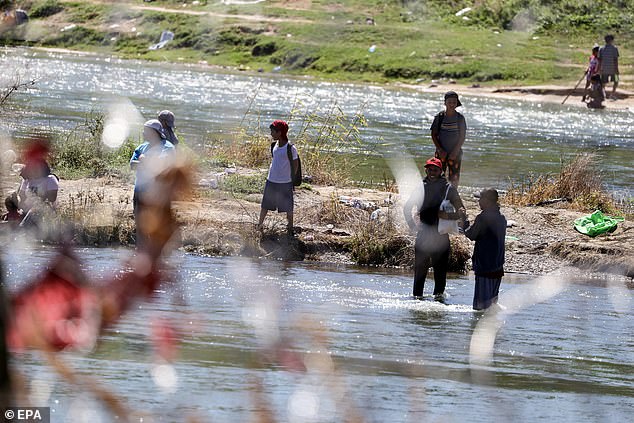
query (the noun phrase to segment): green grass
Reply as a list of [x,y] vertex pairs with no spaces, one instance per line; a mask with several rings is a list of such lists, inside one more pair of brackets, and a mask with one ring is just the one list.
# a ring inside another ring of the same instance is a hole
[[101,135],[103,131],[104,115],[97,113],[90,113],[86,117],[84,122],[72,130],[57,134],[53,140],[53,152],[51,156],[51,166],[59,177],[66,179],[76,179],[86,177],[97,177],[109,174],[130,175],[129,161],[135,148],[142,142],[138,140],[128,139],[118,149],[111,149],[103,145],[101,141]]
[[[54,29],[32,42],[40,45],[113,52],[125,58],[194,62],[205,61],[209,64],[268,71],[280,66],[282,73],[313,76],[326,79],[377,82],[401,81],[406,82],[435,79],[455,80],[461,83],[520,85],[574,82],[586,64],[591,46],[607,32],[616,33],[623,68],[630,65],[629,53],[633,39],[628,29],[634,19],[634,8],[631,1],[547,0],[484,0],[475,6],[468,1],[348,0],[343,1],[313,0],[309,9],[283,7],[288,3],[276,1],[240,6],[212,2],[187,9],[220,14],[255,15],[279,19],[262,22],[207,15],[202,16],[132,9],[139,2],[94,5],[76,1],[39,0],[31,6],[45,18],[53,11],[55,19],[78,23],[76,29],[62,33]],[[149,51],[148,46],[158,42],[162,29],[175,32],[175,40],[159,51]],[[109,26],[135,18],[136,33],[118,34]],[[514,30],[516,23],[513,19],[520,12],[530,21],[529,30]],[[183,9],[176,1],[155,1],[150,5]],[[473,7],[466,21],[454,13],[467,5]],[[373,17],[377,25],[365,25],[365,17]],[[368,47],[376,45],[376,51],[369,53]]]

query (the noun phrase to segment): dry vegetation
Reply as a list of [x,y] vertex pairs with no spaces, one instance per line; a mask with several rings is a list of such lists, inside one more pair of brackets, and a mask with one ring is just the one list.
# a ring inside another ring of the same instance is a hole
[[605,191],[600,170],[596,166],[598,158],[595,154],[578,154],[568,163],[562,162],[560,174],[534,175],[520,182],[512,182],[504,200],[505,204],[518,206],[541,205],[557,202],[569,203],[571,208],[580,211],[589,211],[600,210],[605,213],[612,214],[620,212],[613,198]]

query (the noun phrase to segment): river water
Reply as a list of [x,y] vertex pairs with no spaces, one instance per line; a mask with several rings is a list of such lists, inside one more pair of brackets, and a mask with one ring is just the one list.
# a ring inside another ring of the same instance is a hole
[[[315,113],[325,116],[336,104],[349,116],[361,110],[368,121],[361,134],[362,144],[351,149],[351,153],[361,153],[365,163],[357,169],[356,177],[366,181],[381,181],[386,168],[383,157],[387,155],[410,155],[419,161],[434,154],[428,130],[434,115],[442,109],[442,95],[371,85],[320,82],[277,75],[252,75],[228,73],[197,66],[129,61],[107,57],[45,52],[28,49],[6,49],[0,58],[0,68],[6,76],[17,68],[25,78],[29,76],[39,79],[36,86],[28,95],[28,114],[22,119],[1,123],[9,132],[19,136],[36,127],[69,128],[84,120],[85,114],[92,110],[107,110],[111,103],[128,98],[146,119],[154,117],[160,109],[170,109],[176,113],[179,136],[194,147],[208,139],[228,137],[241,124],[260,122],[263,129],[275,118],[289,118],[294,107],[304,113]],[[631,198],[634,179],[634,112],[627,110],[589,110],[575,106],[486,98],[460,93],[469,130],[464,150],[462,185],[476,187],[491,186],[506,188],[510,178],[517,181],[532,173],[558,172],[561,162],[580,152],[597,152],[606,185],[620,197]],[[573,97],[568,102],[579,101]]]
[[[324,268],[308,264],[233,258],[209,258],[179,254],[169,259],[176,272],[173,283],[157,292],[153,301],[142,303],[116,326],[105,333],[95,350],[86,354],[64,353],[63,357],[80,374],[90,376],[125,401],[132,409],[153,415],[136,421],[179,422],[194,414],[204,421],[235,422],[253,421],[263,403],[277,422],[339,422],[355,413],[368,422],[470,421],[629,422],[634,412],[634,352],[632,292],[620,280],[574,280],[559,287],[557,278],[538,285],[533,278],[523,275],[507,275],[502,284],[500,302],[508,308],[492,320],[499,326],[496,338],[491,338],[491,361],[470,361],[472,336],[482,328],[486,318],[470,309],[474,282],[472,276],[450,276],[448,283],[448,305],[411,299],[411,275],[347,267]],[[53,422],[114,422],[88,390],[61,380],[37,353],[17,354],[13,361],[32,389],[31,399],[35,405],[52,407]],[[159,316],[169,318],[181,332],[180,353],[173,367],[153,368],[150,323]],[[48,250],[17,247],[4,257],[10,291],[14,291],[43,267],[52,254]],[[112,274],[121,258],[131,250],[79,249],[87,273],[96,278]],[[285,339],[288,350],[299,354],[308,371],[295,371],[270,361],[266,346],[274,339]],[[486,346],[487,342],[478,337],[475,346]]]
[[[87,354],[67,353],[63,355],[80,374],[91,375],[135,409],[153,414],[142,421],[184,421],[184,415],[194,413],[205,421],[244,422],[257,416],[259,394],[277,421],[303,422],[317,421],[338,422],[355,412],[369,422],[468,421],[629,421],[634,412],[634,353],[632,292],[620,280],[574,280],[559,287],[555,280],[540,286],[529,276],[507,275],[503,282],[500,302],[508,308],[491,321],[497,331],[489,329],[474,346],[492,345],[490,360],[472,362],[470,343],[488,319],[472,311],[473,276],[452,275],[448,283],[449,305],[410,299],[412,275],[347,267],[326,268],[300,263],[179,255],[172,258],[177,282],[156,293],[155,301],[142,304],[102,337],[97,349]],[[352,151],[368,157],[362,176],[379,178],[385,168],[381,156],[405,152],[420,160],[432,154],[428,125],[442,105],[442,95],[376,86],[331,83],[274,76],[223,73],[196,66],[145,63],[90,56],[9,49],[0,58],[0,67],[5,75],[15,70],[38,78],[37,87],[19,99],[28,107],[20,119],[0,122],[4,130],[18,138],[35,128],[72,128],[91,110],[105,110],[114,102],[127,97],[147,119],[166,107],[177,114],[178,134],[193,147],[212,137],[228,136],[240,123],[261,120],[263,128],[273,118],[288,117],[294,104],[324,115],[336,104],[349,114],[362,110],[369,124],[362,131],[363,145]],[[597,152],[609,188],[630,196],[634,173],[633,114],[628,111],[589,111],[578,107],[484,98],[461,93],[464,113],[470,128],[465,150],[462,184],[473,186],[506,186],[509,178],[558,170],[560,159],[582,151]],[[113,421],[88,390],[61,381],[37,353],[16,354],[14,362],[33,389],[32,402],[53,408],[53,421]],[[158,316],[169,316],[182,331],[180,355],[173,367],[153,368],[149,323]],[[50,258],[50,252],[18,247],[4,253],[9,290],[16,290]],[[86,249],[79,251],[88,272],[95,277],[111,274],[125,250]],[[267,345],[279,336],[301,357],[309,372],[293,372],[272,361]]]

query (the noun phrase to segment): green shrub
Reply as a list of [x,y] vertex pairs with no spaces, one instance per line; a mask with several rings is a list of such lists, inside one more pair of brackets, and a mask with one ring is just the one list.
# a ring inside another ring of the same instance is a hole
[[220,188],[226,191],[242,194],[251,194],[262,193],[266,179],[266,174],[262,173],[261,174],[249,175],[241,175],[235,174],[226,176],[220,183]]
[[110,42],[106,34],[93,29],[81,26],[76,26],[76,27],[54,35],[51,37],[44,40],[44,43],[48,45],[66,47],[66,46],[87,45],[108,45]]
[[32,18],[45,18],[56,14],[64,10],[64,7],[56,0],[44,0],[34,4],[29,12],[29,16]]
[[53,142],[53,150],[51,156],[51,164],[56,174],[61,177],[67,179],[102,176],[113,173],[127,172],[129,160],[134,150],[139,143],[129,139],[121,146],[114,150],[107,147],[101,142],[104,120],[104,115],[97,113],[91,113],[86,117],[84,122],[72,130],[60,135]]

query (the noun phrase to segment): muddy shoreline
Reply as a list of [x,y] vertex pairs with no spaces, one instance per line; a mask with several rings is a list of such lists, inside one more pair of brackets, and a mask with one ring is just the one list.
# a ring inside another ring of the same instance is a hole
[[[395,226],[392,236],[400,242],[405,255],[408,248],[413,255],[413,237],[407,230],[402,215],[402,208],[398,194],[369,189],[314,186],[310,189],[299,189],[296,194],[295,224],[299,232],[292,240],[284,235],[285,220],[283,214],[271,214],[265,223],[264,235],[260,235],[255,229],[259,208],[259,194],[238,198],[228,192],[208,187],[198,187],[191,198],[175,203],[176,216],[181,225],[179,247],[187,252],[216,256],[247,256],[274,259],[305,260],[326,263],[355,264],[348,246],[349,240],[359,231],[371,224],[380,225],[389,215]],[[567,209],[565,202],[535,207],[506,206],[502,200],[502,212],[511,224],[507,231],[507,242],[505,270],[510,273],[541,275],[562,267],[571,265],[579,268],[581,273],[600,272],[634,278],[634,223],[626,220],[612,233],[590,238],[575,231],[572,225],[573,220],[588,213]],[[128,182],[111,178],[62,180],[58,201],[60,212],[65,213],[80,199],[91,199],[82,210],[75,210],[81,215],[86,227],[93,226],[93,234],[101,231],[102,237],[78,237],[79,244],[96,246],[128,244],[132,241],[133,225],[131,197],[133,186]],[[376,223],[371,223],[371,212],[339,203],[342,196],[378,205],[382,215]],[[471,192],[461,188],[461,194],[471,220],[479,211],[476,201]],[[466,271],[470,268],[471,243],[462,236],[456,235],[451,242],[459,248],[467,248]]]

